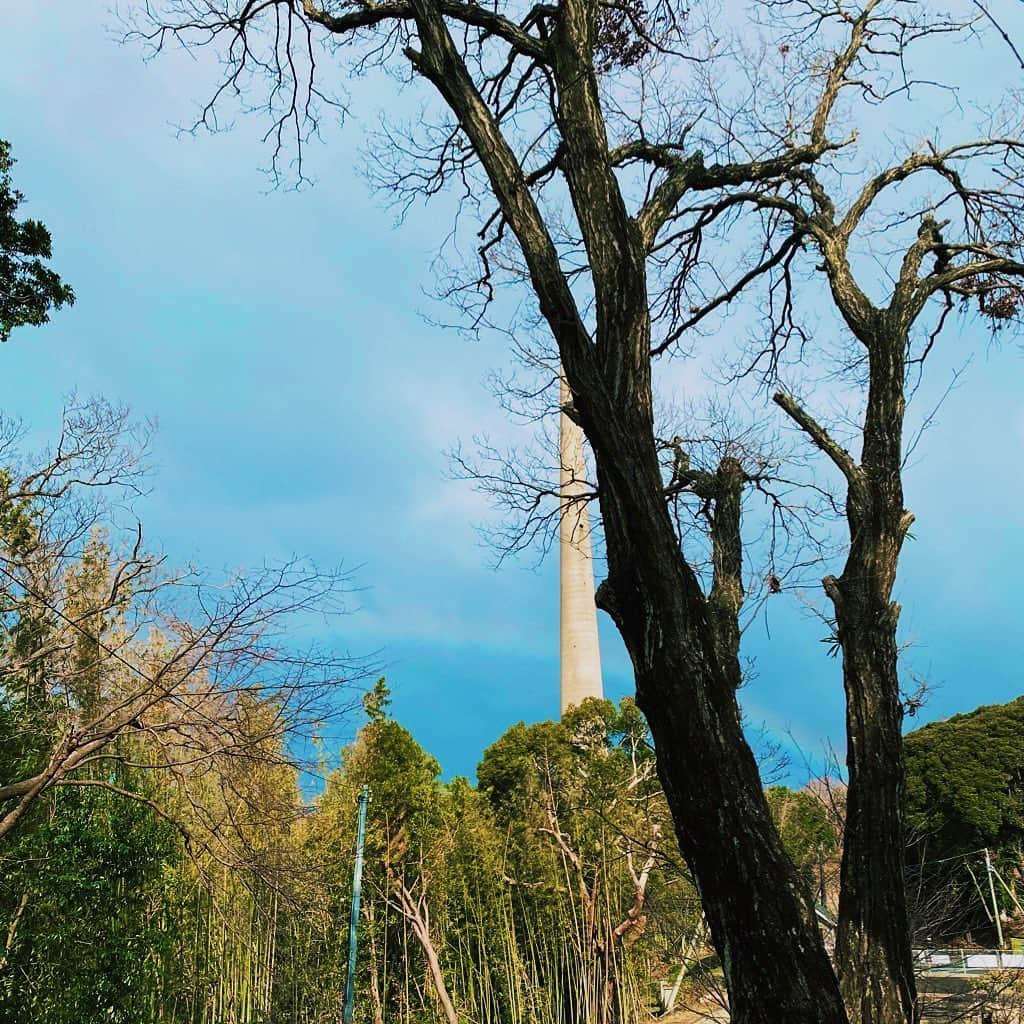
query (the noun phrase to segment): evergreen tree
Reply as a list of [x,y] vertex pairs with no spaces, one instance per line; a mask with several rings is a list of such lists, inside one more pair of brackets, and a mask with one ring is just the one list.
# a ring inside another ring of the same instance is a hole
[[7,341],[14,328],[23,325],[39,325],[48,321],[51,309],[73,304],[75,297],[72,289],[46,263],[52,258],[52,245],[50,233],[42,223],[33,219],[18,220],[16,214],[25,196],[13,186],[11,170],[14,163],[9,142],[0,139],[0,342]]
[[905,740],[907,780],[907,820],[915,846],[927,845],[930,859],[954,856],[983,848],[1019,849],[1024,841],[1024,696],[1006,704],[983,706],[974,711],[925,726],[907,735]]

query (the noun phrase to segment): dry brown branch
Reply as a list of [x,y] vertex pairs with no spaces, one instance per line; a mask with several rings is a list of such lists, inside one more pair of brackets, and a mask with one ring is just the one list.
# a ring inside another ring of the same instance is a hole
[[[343,573],[323,573],[299,560],[228,578],[189,569],[174,575],[144,549],[141,530],[97,532],[111,501],[137,488],[139,460],[125,412],[97,404],[73,407],[59,443],[37,469],[22,471],[0,500],[7,528],[0,551],[0,609],[4,640],[0,672],[0,693],[20,730],[12,735],[36,769],[0,782],[0,837],[5,836],[48,793],[61,786],[95,786],[140,802],[177,825],[193,854],[205,853],[222,863],[250,863],[256,854],[255,826],[284,822],[300,812],[297,794],[289,807],[256,807],[252,790],[235,782],[258,772],[310,767],[303,745],[351,704],[346,685],[361,673],[361,663],[312,646],[299,648],[287,636],[309,616],[340,614],[348,580]],[[120,765],[153,780],[154,791],[132,792],[109,774]]]

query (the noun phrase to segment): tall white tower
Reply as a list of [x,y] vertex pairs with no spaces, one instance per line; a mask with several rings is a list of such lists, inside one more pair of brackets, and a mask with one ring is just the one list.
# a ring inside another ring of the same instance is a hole
[[[597,621],[589,509],[585,502],[572,502],[572,498],[587,491],[582,429],[562,411],[560,415],[560,492],[563,502],[559,537],[560,559],[560,692],[561,714],[590,697],[603,698],[603,691]],[[560,403],[562,407],[571,402],[571,395],[563,376],[560,388]]]

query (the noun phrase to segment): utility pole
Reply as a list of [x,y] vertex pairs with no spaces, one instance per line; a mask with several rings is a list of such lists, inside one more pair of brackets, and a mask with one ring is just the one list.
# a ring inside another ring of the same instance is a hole
[[369,786],[364,784],[361,790],[359,798],[356,854],[354,866],[351,911],[349,935],[349,956],[342,1018],[343,1024],[351,1024],[353,1015],[354,989],[357,954],[357,933],[360,908],[366,814],[369,795]]
[[985,855],[986,867],[990,891],[1000,951],[1003,949],[1004,942],[999,909],[997,902],[993,877],[994,871],[988,848],[985,848]]

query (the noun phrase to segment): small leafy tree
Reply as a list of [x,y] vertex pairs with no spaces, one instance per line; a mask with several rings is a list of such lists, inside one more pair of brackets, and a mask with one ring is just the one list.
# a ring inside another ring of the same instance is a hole
[[0,342],[8,341],[13,328],[24,325],[39,325],[48,322],[50,310],[72,304],[75,298],[73,291],[46,262],[52,258],[52,245],[50,233],[42,223],[33,219],[18,220],[16,214],[25,196],[13,186],[11,171],[14,162],[9,141],[0,139]]

